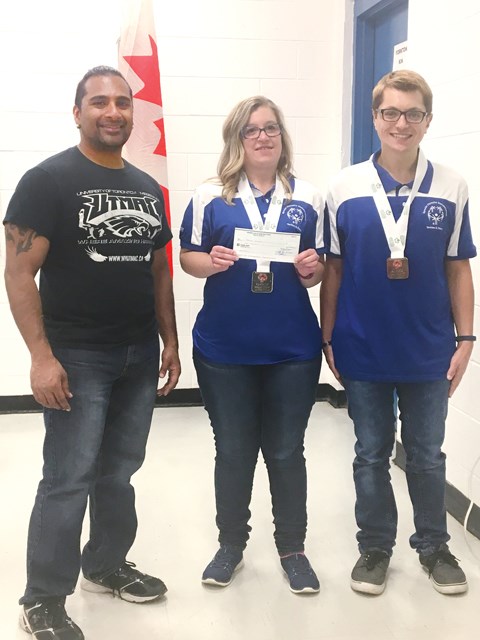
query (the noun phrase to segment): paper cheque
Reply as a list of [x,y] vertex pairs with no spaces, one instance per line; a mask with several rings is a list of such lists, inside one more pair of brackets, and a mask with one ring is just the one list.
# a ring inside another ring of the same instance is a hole
[[239,257],[249,259],[293,263],[294,257],[299,253],[300,233],[287,233],[270,231],[235,228],[233,248]]

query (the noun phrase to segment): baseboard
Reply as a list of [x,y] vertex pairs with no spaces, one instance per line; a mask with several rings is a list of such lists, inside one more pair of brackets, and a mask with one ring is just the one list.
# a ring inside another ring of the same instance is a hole
[[[204,405],[198,388],[191,388],[189,389],[175,389],[167,397],[158,397],[156,401],[156,406],[161,407],[177,407],[200,406]],[[0,414],[17,413],[33,413],[42,411],[42,407],[34,399],[32,395],[17,395],[15,396],[0,396]],[[319,384],[317,388],[316,401],[327,401],[336,408],[342,408],[346,407],[346,398],[344,390],[337,390],[329,384]]]
[[[470,500],[454,486],[447,482],[446,491],[446,504],[447,510],[457,521],[463,525],[468,510],[470,506]],[[476,537],[480,539],[480,508],[474,503],[467,524],[467,530]],[[405,450],[401,442],[397,442],[395,459],[394,460],[395,464],[405,471],[406,463],[406,457]]]
[[[157,397],[156,407],[177,407],[202,406],[203,404],[199,388],[190,389],[175,389],[167,397]],[[41,412],[42,408],[31,395],[23,395],[19,396],[0,396],[0,414],[21,413],[32,413]],[[446,496],[447,511],[462,524],[470,505],[470,500],[451,484],[447,483]],[[316,398],[317,402],[324,401],[329,402],[334,408],[346,408],[346,396],[344,390],[338,390],[328,384],[318,384]],[[467,525],[468,531],[480,539],[480,508],[474,504]],[[405,471],[405,452],[402,444],[397,442],[395,464]]]

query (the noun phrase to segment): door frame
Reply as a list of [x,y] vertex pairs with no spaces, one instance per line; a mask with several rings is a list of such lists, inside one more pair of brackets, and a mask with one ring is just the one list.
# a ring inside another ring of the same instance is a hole
[[379,15],[400,4],[408,3],[408,0],[355,0],[354,9],[354,58],[353,81],[352,118],[352,139],[351,162],[356,163],[366,159],[370,152],[371,130],[372,125],[371,104],[371,96],[376,80],[373,76],[374,62],[374,24]]

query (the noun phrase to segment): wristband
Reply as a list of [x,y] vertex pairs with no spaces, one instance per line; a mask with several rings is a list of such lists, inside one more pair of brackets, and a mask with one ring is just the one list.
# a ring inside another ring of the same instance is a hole
[[458,342],[465,341],[469,341],[473,342],[476,341],[476,336],[472,335],[459,335],[461,336],[456,336],[455,340]]
[[330,340],[328,341],[322,342],[322,349],[328,346],[331,346],[332,345],[332,341]]

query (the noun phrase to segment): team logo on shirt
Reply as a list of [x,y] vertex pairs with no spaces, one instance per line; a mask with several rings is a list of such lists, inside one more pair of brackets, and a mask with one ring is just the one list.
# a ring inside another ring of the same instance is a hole
[[438,201],[433,201],[426,205],[423,212],[427,217],[428,221],[427,228],[432,229],[443,230],[443,223],[447,217],[447,210],[446,206],[442,203]]
[[[79,227],[87,232],[87,238],[78,242],[83,245],[88,256],[95,262],[118,261],[150,261],[153,240],[162,228],[161,215],[157,212],[158,199],[148,194],[139,194],[135,192],[104,190],[92,191],[77,194],[82,197],[83,205],[78,213]],[[124,251],[116,251],[114,245],[124,244],[135,250],[129,255],[125,255]],[[108,250],[102,253],[102,247]],[[143,246],[144,250],[138,249]]]
[[306,213],[304,208],[297,204],[292,204],[286,206],[283,210],[282,214],[286,216],[288,220],[287,225],[294,228],[300,232],[302,231],[302,226],[304,222],[306,217]]

